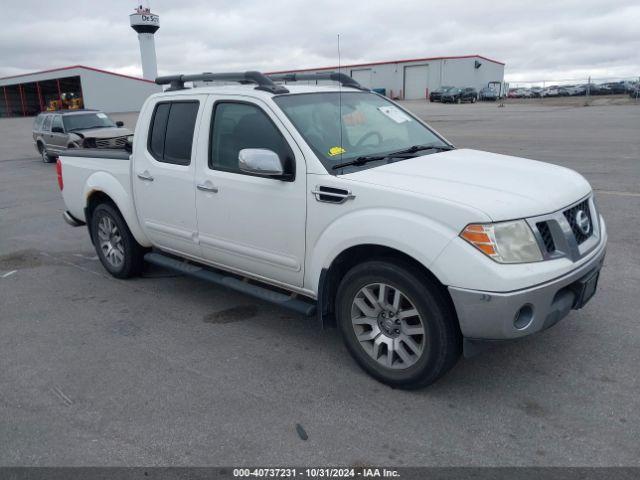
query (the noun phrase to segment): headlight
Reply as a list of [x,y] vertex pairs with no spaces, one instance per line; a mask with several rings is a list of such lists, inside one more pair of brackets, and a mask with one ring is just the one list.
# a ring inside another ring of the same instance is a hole
[[501,263],[521,263],[541,261],[543,258],[537,242],[528,224],[522,220],[487,224],[470,224],[459,234],[463,239],[494,260]]

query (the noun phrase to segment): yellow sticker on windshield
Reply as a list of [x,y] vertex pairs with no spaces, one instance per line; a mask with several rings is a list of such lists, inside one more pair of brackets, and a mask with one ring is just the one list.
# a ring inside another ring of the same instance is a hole
[[329,156],[334,156],[346,153],[346,150],[343,148],[339,146],[335,146],[331,148],[328,153]]

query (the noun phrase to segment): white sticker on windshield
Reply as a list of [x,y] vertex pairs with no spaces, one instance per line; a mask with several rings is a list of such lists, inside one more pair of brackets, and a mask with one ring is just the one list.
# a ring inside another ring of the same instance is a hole
[[379,111],[391,119],[395,122],[400,124],[406,122],[413,120],[410,117],[396,107],[394,106],[382,106],[377,108]]
[[107,115],[103,113],[96,113],[97,117],[104,119],[108,118],[107,117]]

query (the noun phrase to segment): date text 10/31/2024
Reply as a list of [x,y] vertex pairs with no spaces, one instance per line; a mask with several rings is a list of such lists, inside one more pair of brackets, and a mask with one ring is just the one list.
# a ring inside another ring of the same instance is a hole
[[305,468],[301,469],[291,468],[236,468],[233,471],[233,477],[275,478],[293,478],[297,477],[316,478],[399,478],[400,474],[397,470],[384,468]]

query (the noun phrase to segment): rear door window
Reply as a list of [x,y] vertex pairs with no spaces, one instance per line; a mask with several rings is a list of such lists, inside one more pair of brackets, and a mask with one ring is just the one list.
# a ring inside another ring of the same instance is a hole
[[148,145],[148,150],[156,160],[160,162],[186,166],[190,164],[195,126],[199,105],[199,101],[176,101],[174,102],[164,102],[157,104],[151,121]]
[[47,132],[51,130],[52,117],[51,115],[47,115],[44,120],[43,123],[42,130]]
[[150,126],[149,142],[148,147],[149,151],[156,160],[161,161],[164,157],[164,146],[166,127],[170,107],[170,103],[161,103],[156,106]]
[[37,131],[41,129],[44,119],[45,116],[43,115],[38,115],[35,120],[33,129]]

